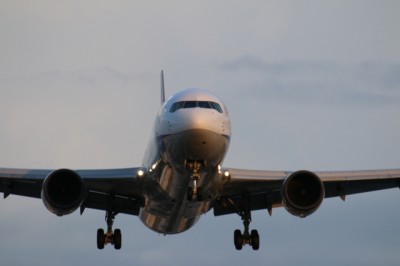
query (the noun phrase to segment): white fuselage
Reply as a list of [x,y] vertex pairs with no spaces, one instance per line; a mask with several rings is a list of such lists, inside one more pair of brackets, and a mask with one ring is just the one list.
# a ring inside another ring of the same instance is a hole
[[[204,90],[196,89],[188,89],[176,94],[163,104],[158,113],[156,120],[152,137],[143,162],[144,168],[149,169],[144,182],[146,205],[141,209],[140,217],[146,226],[160,233],[169,234],[177,233],[187,230],[198,220],[199,216],[209,210],[212,202],[219,196],[224,180],[220,167],[229,146],[231,132],[230,121],[227,109],[220,99]],[[198,199],[192,200],[187,198],[188,192],[193,186],[197,186],[202,195]],[[195,182],[193,176],[197,177]]]

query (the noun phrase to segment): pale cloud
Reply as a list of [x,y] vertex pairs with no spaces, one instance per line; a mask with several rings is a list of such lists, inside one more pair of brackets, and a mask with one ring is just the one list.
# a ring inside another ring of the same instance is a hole
[[[251,78],[251,85],[245,92],[251,91],[259,95],[265,95],[274,100],[296,102],[307,102],[313,104],[357,105],[361,104],[380,105],[398,105],[400,101],[400,64],[396,63],[370,62],[366,62],[350,64],[342,64],[330,62],[309,62],[305,61],[277,62],[267,62],[254,56],[244,56],[221,64],[222,71],[231,71],[240,77],[247,76],[246,82]],[[239,84],[237,90],[244,84]]]
[[[0,142],[0,166],[55,168],[60,167],[83,168],[126,167],[140,164],[159,104],[159,75],[162,67],[165,71],[167,95],[186,87],[203,87],[216,93],[228,104],[233,124],[233,137],[225,166],[264,169],[300,169],[337,170],[399,167],[400,105],[400,54],[398,2],[354,1],[321,2],[317,1],[233,1],[228,4],[221,1],[156,1],[152,2],[124,1],[71,1],[60,3],[49,1],[1,1],[0,6]],[[227,265],[258,264],[328,264],[397,265],[399,246],[398,227],[400,216],[396,211],[399,198],[398,191],[392,190],[349,197],[345,203],[333,199],[325,201],[318,213],[300,221],[278,208],[270,218],[264,211],[253,213],[252,228],[258,228],[262,237],[261,250],[255,254],[251,249],[235,252],[232,241],[233,230],[243,226],[239,216],[215,217],[210,212],[185,234],[163,237],[145,228],[136,217],[118,215],[115,225],[123,230],[123,248],[119,253],[108,247],[100,253],[95,246],[96,228],[105,226],[103,211],[86,210],[82,217],[77,213],[60,218],[49,213],[40,201],[13,196],[0,201],[2,237],[0,247],[1,260],[8,265],[50,265],[125,264],[146,265],[157,262],[166,265],[187,265],[196,261],[206,264],[216,262]]]

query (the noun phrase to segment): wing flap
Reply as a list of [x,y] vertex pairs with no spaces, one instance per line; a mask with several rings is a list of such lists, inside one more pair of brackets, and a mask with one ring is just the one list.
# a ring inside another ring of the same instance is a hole
[[89,192],[86,199],[83,204],[83,208],[88,208],[100,210],[107,210],[107,206],[112,205],[116,213],[121,213],[133,215],[138,216],[140,210],[141,202],[138,198],[128,197],[116,196],[112,196],[111,199],[109,194],[102,193],[91,191]]
[[239,195],[230,197],[222,197],[216,201],[213,207],[214,215],[217,216],[231,214],[236,213],[240,214],[244,210],[246,209],[246,205],[247,203],[251,211],[258,210],[266,209],[270,210],[273,208],[282,206],[281,202],[281,198],[280,191],[271,191],[269,192],[255,193]]
[[268,192],[280,189],[284,180],[291,172],[277,171],[270,171],[248,170],[232,168],[228,170],[230,174],[230,178],[228,182],[224,185],[223,189],[222,196],[232,196],[246,194],[255,194],[264,192]]
[[52,170],[44,170],[20,169],[4,168],[0,168],[0,192],[4,192],[4,198],[11,194],[36,198],[41,198],[41,191],[42,183],[44,179]]
[[[141,168],[123,168],[121,169],[80,170],[76,170],[76,173],[82,178],[87,190],[87,194],[82,207],[102,210],[106,210],[111,203],[117,212],[135,215],[138,215],[142,198],[143,189],[137,177],[137,172]],[[0,192],[3,192],[5,198],[11,194],[36,198],[41,198],[42,185],[45,179],[53,170],[12,169],[3,167],[0,171]]]
[[213,206],[214,215],[217,216],[235,213],[241,214],[248,207],[251,211],[256,210],[266,209],[270,210],[275,207],[282,207],[280,191],[283,181],[291,172],[277,171],[247,170],[243,169],[229,168],[228,170],[230,174],[230,178],[224,186],[220,197],[215,202]]
[[353,171],[339,171],[315,172],[320,177],[323,182],[332,182],[349,181],[366,180],[393,179],[400,178],[400,169],[387,169],[383,170],[375,170]]
[[26,196],[36,198],[40,198],[41,196],[41,182],[37,181],[26,180],[4,179],[0,182],[0,192],[4,192],[4,198],[8,197],[11,194],[22,196]]
[[369,179],[367,180],[343,181],[333,181],[324,183],[325,189],[325,198],[338,197],[336,196],[345,197],[343,196],[367,192],[376,191],[393,188],[399,187],[399,179]]
[[400,183],[400,170],[396,169],[391,169],[387,170],[379,170],[357,171],[347,171],[325,172],[317,172],[316,174],[320,177],[324,184],[325,188],[325,198],[327,198],[339,196],[343,198],[347,195],[349,195],[366,192],[375,191],[399,187]]
[[[282,198],[281,191],[284,179],[294,172],[288,171],[267,171],[236,169],[229,169],[230,178],[224,186],[220,197],[214,204],[214,216],[222,215],[234,213],[242,213],[245,209],[254,210],[267,209],[270,210],[275,207],[282,207]],[[347,195],[393,188],[400,187],[400,169],[395,169],[391,170],[344,171],[316,172],[325,186],[325,198],[340,197],[343,199]]]

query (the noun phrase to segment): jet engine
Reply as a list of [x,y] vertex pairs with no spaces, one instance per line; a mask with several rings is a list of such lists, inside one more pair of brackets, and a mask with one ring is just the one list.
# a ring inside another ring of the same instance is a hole
[[44,204],[49,211],[59,216],[69,214],[75,211],[82,203],[85,197],[86,190],[85,186],[80,176],[75,172],[71,170],[67,169],[59,169],[50,173],[45,179],[43,183],[42,191],[41,196]]
[[290,213],[296,216],[303,218],[311,214],[317,210],[321,204],[323,200],[325,195],[325,191],[323,183],[320,179],[315,173],[303,170],[292,173],[284,181],[281,191],[283,204],[286,210]]

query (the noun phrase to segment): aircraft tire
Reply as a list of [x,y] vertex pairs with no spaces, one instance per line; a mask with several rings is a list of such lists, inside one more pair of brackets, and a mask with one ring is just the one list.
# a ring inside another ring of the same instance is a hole
[[115,229],[114,232],[114,248],[117,250],[121,249],[122,243],[122,237],[121,230],[119,229]]
[[259,248],[260,240],[259,235],[257,230],[252,230],[251,233],[251,243],[253,250],[258,250]]
[[105,241],[105,239],[104,230],[100,228],[97,231],[97,245],[98,249],[104,249]]
[[240,230],[238,230],[238,229],[234,231],[234,243],[236,250],[241,250],[243,246],[243,236]]

